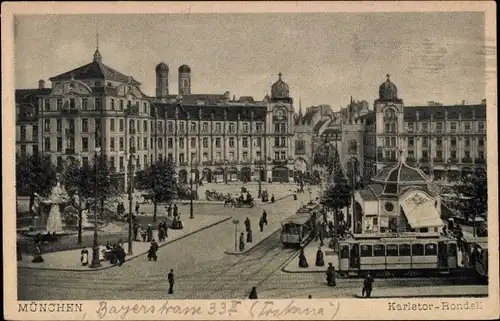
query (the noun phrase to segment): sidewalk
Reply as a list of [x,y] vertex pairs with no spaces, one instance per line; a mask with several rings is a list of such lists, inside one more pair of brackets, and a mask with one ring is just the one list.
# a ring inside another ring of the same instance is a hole
[[[268,213],[268,225],[264,227],[263,233],[261,232],[258,224],[260,216],[251,220],[252,236],[252,243],[245,242],[245,248],[244,251],[235,250],[234,247],[225,251],[226,254],[237,255],[241,255],[247,253],[260,243],[269,237],[281,228],[281,222],[285,219],[295,214],[300,205],[309,202],[309,196],[307,192],[302,194],[297,194],[297,201],[294,201],[291,194],[280,199],[277,198],[275,204],[264,204],[259,206]],[[241,232],[244,232],[245,241],[246,241],[246,233],[244,223],[244,221],[240,221],[238,228],[238,240]]]
[[307,268],[303,268],[299,267],[299,256],[300,252],[298,252],[294,258],[282,269],[283,272],[292,273],[325,273],[329,262],[334,266],[335,270],[338,270],[338,256],[328,245],[330,238],[324,239],[324,244],[321,248],[324,254],[324,266],[318,268],[315,264],[316,260],[316,255],[320,242],[319,240],[317,241],[312,240],[304,249],[304,253],[309,267]]
[[[113,267],[108,261],[101,261],[102,267],[92,269],[87,266],[82,266],[80,262],[80,255],[81,249],[74,249],[76,250],[62,251],[43,254],[44,263],[32,263],[33,255],[27,255],[23,253],[23,260],[17,262],[18,267],[36,269],[64,270],[75,271],[89,271],[107,269]],[[183,230],[177,230],[169,229],[167,241],[159,244],[160,248],[168,244],[210,227],[228,220],[232,217],[226,216],[202,215],[198,215],[193,219],[188,218],[183,220],[184,226]],[[133,242],[133,250],[134,254],[131,257],[127,256],[126,261],[146,254],[151,244],[147,242]],[[92,248],[87,248],[89,251],[89,264],[92,259]],[[152,236],[158,241],[157,232],[155,229]],[[122,244],[126,252],[128,248],[128,242]]]
[[[488,296],[488,287],[483,285],[438,286],[428,287],[429,286],[421,287],[381,288],[378,288],[374,282],[373,291],[370,298],[393,298],[437,297],[459,297],[482,296]],[[352,296],[361,298],[359,293]]]

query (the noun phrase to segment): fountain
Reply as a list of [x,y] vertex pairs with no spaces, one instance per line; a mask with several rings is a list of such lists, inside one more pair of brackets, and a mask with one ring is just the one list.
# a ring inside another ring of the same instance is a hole
[[59,208],[59,204],[55,203],[51,206],[51,207],[49,215],[47,220],[46,229],[47,232],[54,233],[54,232],[57,234],[63,231],[63,229],[61,215]]

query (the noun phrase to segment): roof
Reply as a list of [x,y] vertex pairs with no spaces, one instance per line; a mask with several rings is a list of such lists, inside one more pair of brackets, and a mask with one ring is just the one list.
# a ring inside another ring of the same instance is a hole
[[413,198],[409,198],[401,202],[401,207],[402,207],[408,223],[413,229],[418,228],[426,228],[439,227],[443,225],[443,222],[440,217],[435,207],[433,199],[429,199],[423,203],[418,199]]
[[[196,104],[201,100],[205,102],[207,104],[215,104],[228,101],[229,97],[224,94],[188,94],[184,95],[180,95],[180,103],[183,104],[189,105],[190,104]],[[178,99],[179,95],[167,95],[166,98],[169,99]]]
[[368,187],[367,189],[360,190],[359,192],[362,199],[366,201],[374,201],[378,200],[378,198],[375,194],[374,190],[372,188]]
[[35,102],[36,104],[36,96],[41,95],[45,95],[49,94],[52,90],[52,88],[46,88],[40,89],[36,88],[38,89],[16,89],[15,92],[15,99],[16,103],[23,103],[23,102],[28,103]]
[[419,120],[432,118],[436,120],[442,119],[444,120],[447,114],[448,120],[453,119],[459,119],[460,114],[464,119],[473,117],[473,115],[477,118],[482,119],[486,119],[486,105],[480,104],[475,105],[458,105],[436,106],[405,106],[403,110],[404,110],[404,121],[417,121],[417,113]]
[[152,105],[154,110],[158,110],[158,117],[166,117],[170,119],[175,119],[177,110],[179,119],[189,119],[198,120],[196,119],[222,121],[226,118],[229,121],[236,121],[239,119],[242,121],[251,121],[253,116],[253,121],[264,121],[267,113],[267,106],[261,106],[223,105],[225,106],[207,104],[203,105],[178,103],[166,103],[154,102]]
[[135,85],[140,85],[140,82],[112,68],[102,63],[97,61],[93,61],[93,62],[50,78],[51,81],[64,80],[73,78],[79,80],[84,79],[95,78],[99,79],[112,80],[122,82],[129,82]]
[[301,225],[306,223],[310,218],[310,216],[298,215],[294,215],[290,217],[284,220],[283,220],[281,224],[294,224]]
[[404,188],[408,186],[427,186],[429,180],[422,170],[412,167],[407,164],[402,160],[397,165],[384,168],[374,177],[372,179],[373,182],[378,183],[383,187],[383,194],[400,194]]

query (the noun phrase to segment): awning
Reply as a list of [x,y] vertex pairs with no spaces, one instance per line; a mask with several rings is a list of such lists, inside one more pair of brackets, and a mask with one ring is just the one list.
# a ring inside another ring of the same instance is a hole
[[434,205],[434,200],[426,197],[417,197],[420,195],[415,195],[414,197],[410,197],[403,201],[401,205],[411,228],[426,228],[439,227],[443,225],[443,223]]

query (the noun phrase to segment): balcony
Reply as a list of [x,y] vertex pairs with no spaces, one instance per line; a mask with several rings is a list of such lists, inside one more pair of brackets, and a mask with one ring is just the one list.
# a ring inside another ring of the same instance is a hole
[[274,159],[272,162],[273,165],[284,165],[288,163],[288,160],[286,159]]
[[428,163],[429,162],[429,158],[425,157],[421,157],[419,161],[421,163]]
[[80,111],[78,110],[80,109],[74,108],[65,108],[61,110],[63,115],[78,115]]
[[73,155],[77,154],[75,152],[75,148],[66,148],[65,150],[65,154],[68,155]]
[[202,166],[203,165],[209,166],[212,165],[212,161],[211,161],[206,160],[202,162]]
[[463,157],[461,161],[463,162],[461,163],[472,163],[472,158],[468,157]]
[[248,159],[244,159],[243,161],[242,159],[240,163],[243,165],[249,165],[253,162],[252,161]]
[[262,160],[258,159],[260,160],[254,160],[254,164],[257,165],[265,165],[266,162]]
[[477,164],[485,164],[485,159],[483,158],[478,158],[480,157],[474,159],[476,165]]
[[233,165],[237,165],[238,163],[238,161],[236,160],[232,160],[228,161],[228,164]]
[[445,160],[441,157],[434,157],[433,160],[434,163],[443,163],[444,161]]
[[216,165],[224,165],[225,163],[225,161],[221,160],[217,160],[213,163]]

